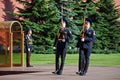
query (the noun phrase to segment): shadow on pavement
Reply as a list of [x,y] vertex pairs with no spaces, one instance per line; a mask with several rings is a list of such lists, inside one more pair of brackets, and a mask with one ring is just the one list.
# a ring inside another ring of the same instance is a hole
[[9,75],[19,74],[32,73],[42,72],[44,71],[0,71],[0,76]]

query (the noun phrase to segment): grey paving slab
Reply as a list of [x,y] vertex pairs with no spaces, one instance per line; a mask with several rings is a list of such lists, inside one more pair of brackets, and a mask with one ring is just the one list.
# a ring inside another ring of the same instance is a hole
[[120,80],[120,67],[89,67],[89,68],[88,72],[86,76],[80,76],[76,74],[77,68],[77,66],[65,66],[63,72],[63,74],[61,75],[56,75],[52,74],[52,71],[54,71],[54,65],[36,65],[33,67],[29,67],[31,68],[22,67],[21,69],[21,67],[5,68],[0,68],[0,80]]

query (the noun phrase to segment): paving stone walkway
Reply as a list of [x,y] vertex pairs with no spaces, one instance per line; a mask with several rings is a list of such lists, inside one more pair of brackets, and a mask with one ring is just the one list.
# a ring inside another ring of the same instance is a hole
[[89,67],[89,68],[88,72],[86,76],[80,76],[76,74],[77,68],[77,66],[66,66],[65,64],[64,70],[62,75],[55,75],[51,73],[54,71],[54,65],[36,65],[36,66],[28,68],[24,67],[20,68],[22,67],[5,68],[1,68],[0,66],[0,80],[120,80],[120,67]]

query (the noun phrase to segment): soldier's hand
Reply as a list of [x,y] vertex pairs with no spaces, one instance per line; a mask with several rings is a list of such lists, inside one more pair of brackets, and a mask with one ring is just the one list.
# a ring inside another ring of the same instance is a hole
[[56,48],[57,47],[53,47],[54,51]]
[[85,39],[83,38],[81,40],[83,43]]
[[30,51],[30,48],[28,48],[28,51]]
[[79,48],[77,47],[76,46],[75,51],[79,51]]
[[72,49],[70,46],[69,49]]

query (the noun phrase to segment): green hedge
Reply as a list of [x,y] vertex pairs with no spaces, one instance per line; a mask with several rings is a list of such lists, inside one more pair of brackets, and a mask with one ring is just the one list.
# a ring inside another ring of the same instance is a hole
[[[54,54],[55,52],[55,50],[53,50],[53,47],[39,46],[41,47],[37,46],[34,46],[34,51],[33,49],[34,52],[32,53],[41,54]],[[108,54],[115,53],[113,54],[118,53],[120,53],[120,49],[119,48],[116,50],[112,50],[114,49],[109,50],[105,49],[101,50],[102,49],[93,49],[92,52],[94,54]],[[67,54],[78,54],[79,52],[74,49],[75,48],[69,49],[68,47],[67,52]]]

